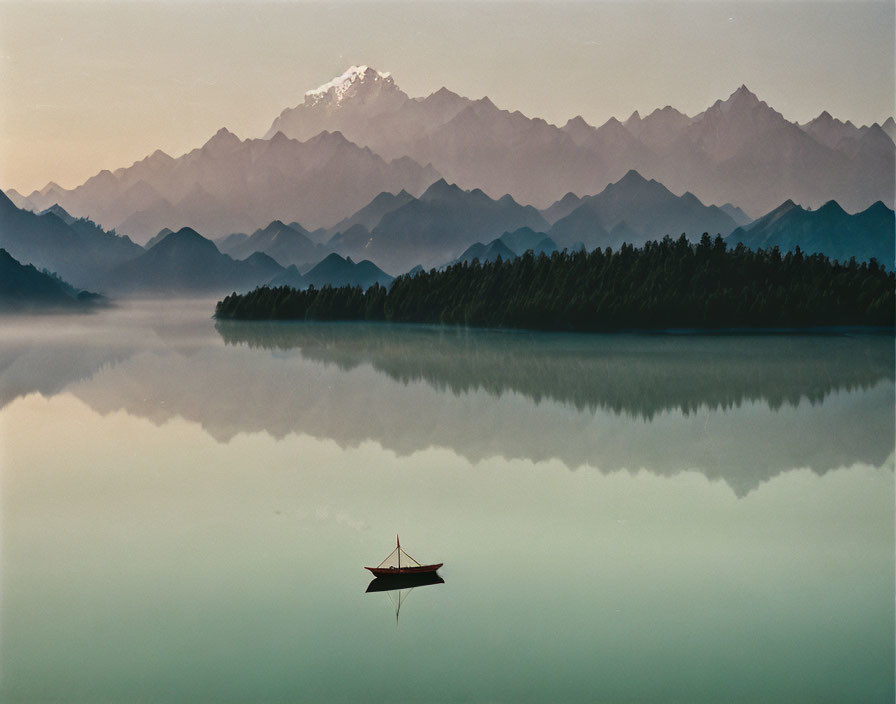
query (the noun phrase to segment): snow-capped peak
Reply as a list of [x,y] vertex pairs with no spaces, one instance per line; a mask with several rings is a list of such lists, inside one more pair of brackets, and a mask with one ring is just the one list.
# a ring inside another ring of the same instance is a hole
[[341,75],[318,87],[305,93],[306,99],[314,103],[318,102],[331,95],[334,102],[341,103],[347,92],[353,85],[368,82],[374,83],[380,81],[394,83],[389,72],[380,72],[366,65],[355,66],[353,65]]

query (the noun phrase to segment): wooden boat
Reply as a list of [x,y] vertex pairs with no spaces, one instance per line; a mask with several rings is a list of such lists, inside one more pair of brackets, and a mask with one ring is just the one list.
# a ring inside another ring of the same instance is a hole
[[443,566],[443,563],[422,565],[404,551],[400,545],[399,537],[396,535],[396,547],[378,567],[364,567],[378,578],[400,577],[433,573]]

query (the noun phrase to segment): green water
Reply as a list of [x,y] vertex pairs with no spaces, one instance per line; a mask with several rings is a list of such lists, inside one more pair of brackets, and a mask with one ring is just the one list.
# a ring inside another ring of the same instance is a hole
[[[137,303],[86,317],[0,319],[0,700],[86,702],[371,701],[426,702],[890,702],[894,700],[894,347],[887,336],[577,336],[351,324],[214,324],[209,302]],[[367,572],[390,552],[398,532],[407,551],[421,561],[443,562],[443,583],[404,592],[397,621],[394,593],[365,593]]]

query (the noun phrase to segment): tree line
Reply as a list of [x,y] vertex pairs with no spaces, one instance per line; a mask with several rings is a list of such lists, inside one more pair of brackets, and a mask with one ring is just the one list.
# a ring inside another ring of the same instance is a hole
[[722,238],[706,235],[695,245],[685,237],[646,243],[641,249],[625,244],[619,250],[601,249],[535,255],[530,251],[517,258],[490,262],[475,261],[398,277],[388,289],[378,284],[366,290],[351,286],[299,289],[262,287],[245,294],[231,294],[217,304],[215,316],[222,319],[305,320],[362,320],[465,325],[469,326],[590,331],[626,329],[792,327],[854,325],[893,326],[896,315],[896,279],[874,260],[866,263],[832,261],[820,254],[805,255],[799,248],[784,255],[777,249],[728,248]]

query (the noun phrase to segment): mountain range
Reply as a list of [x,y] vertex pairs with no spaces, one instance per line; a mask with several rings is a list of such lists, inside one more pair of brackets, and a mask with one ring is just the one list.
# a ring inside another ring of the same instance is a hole
[[84,310],[99,301],[99,297],[94,294],[76,289],[56,276],[37,270],[33,265],[20,263],[4,249],[0,248],[0,312],[29,312],[49,310]]
[[[633,170],[678,194],[692,194],[703,203],[716,203],[738,226],[790,199],[816,209],[833,198],[849,212],[864,210],[878,200],[893,208],[896,123],[890,118],[882,125],[856,126],[823,113],[805,125],[789,121],[743,86],[693,117],[667,106],[642,117],[637,111],[623,122],[615,118],[595,127],[578,115],[560,126],[497,107],[486,97],[474,101],[443,88],[422,99],[406,95],[390,75],[366,66],[356,66],[307,94],[299,105],[282,111],[263,138],[242,140],[223,128],[202,146],[176,159],[159,151],[126,168],[101,172],[71,191],[52,183],[26,197],[12,190],[7,193],[17,205],[39,212],[57,204],[76,217],[86,217],[144,242],[161,229],[189,226],[211,237],[252,232],[276,219],[312,229],[314,243],[358,225],[371,232],[394,203],[420,195],[439,178],[498,200],[507,194],[518,204],[557,208],[544,216],[550,224],[572,213],[578,196],[598,193]],[[617,239],[640,229],[627,219],[618,226]],[[372,198],[383,192],[400,194],[373,205]],[[347,239],[355,245],[364,233],[356,229]],[[371,204],[370,212],[357,215],[364,204]]]
[[255,252],[262,252],[269,256],[282,266],[315,264],[325,257],[331,250],[310,240],[310,233],[297,223],[287,225],[278,219],[255,231],[252,235],[240,237],[238,233],[221,239],[218,244],[219,250],[237,259],[243,259]]
[[359,286],[365,290],[375,284],[387,287],[392,283],[393,277],[385,273],[369,260],[364,260],[356,263],[349,257],[344,257],[332,252],[303,275],[295,266],[291,266],[270,281],[269,286],[288,286],[293,288],[302,289],[313,285],[316,289],[328,285],[335,287],[344,286]]
[[[420,196],[381,194],[357,214],[344,221],[348,228],[333,235],[326,245],[341,254],[357,258],[367,257],[388,271],[399,274],[418,264],[426,268],[443,265],[448,262],[486,256],[482,251],[470,252],[468,248],[500,238],[503,245],[518,255],[527,249],[542,251],[583,246],[589,249],[609,246],[617,248],[624,242],[640,245],[649,240],[686,233],[695,240],[704,232],[727,235],[739,224],[721,208],[705,205],[689,192],[679,198],[655,180],[648,181],[635,171],[631,171],[596,195],[583,198],[570,194],[542,211],[518,203],[509,195],[495,201],[479,189],[468,191],[440,179]],[[491,259],[501,252],[501,245],[494,245]],[[541,248],[540,243],[547,238],[551,241]]]
[[[570,247],[582,242],[587,249],[610,246],[616,249],[624,243],[640,246],[649,240],[661,239],[666,235],[678,235],[684,233],[695,238],[706,232],[714,234],[731,232],[737,225],[733,218],[717,206],[706,206],[690,192],[678,197],[656,180],[647,180],[633,169],[617,182],[609,185],[599,194],[579,199],[569,214],[556,221],[547,232],[559,248]],[[559,211],[556,204],[548,209],[554,208],[555,213]],[[572,205],[567,197],[566,204]]]
[[893,206],[893,120],[860,128],[834,120],[825,112],[805,126],[789,121],[743,86],[693,117],[667,106],[643,117],[636,111],[623,123],[614,117],[596,128],[577,115],[560,128],[543,120],[500,109],[487,98],[473,101],[444,88],[424,98],[411,98],[397,86],[391,76],[360,65],[304,96],[303,103],[283,111],[272,123],[267,138],[279,132],[304,140],[324,129],[338,129],[349,139],[391,159],[406,155],[420,163],[430,163],[445,178],[465,188],[480,187],[495,198],[508,193],[521,202],[543,207],[567,193],[594,193],[632,169],[660,181],[676,193],[693,192],[706,203],[734,203],[752,213],[765,212],[789,197],[815,207],[834,198],[849,210],[863,209],[878,199]]
[[173,294],[184,293],[219,293],[239,289],[249,289],[269,280],[283,271],[283,267],[266,254],[256,252],[244,260],[236,260],[218,250],[214,243],[191,228],[186,227],[168,235],[144,253],[114,268],[103,280],[106,287],[115,294],[129,294],[145,292]]
[[125,232],[143,243],[163,228],[175,230],[187,225],[210,236],[254,230],[277,218],[287,223],[294,220],[315,225],[333,223],[364,205],[381,191],[421,192],[439,176],[431,167],[424,167],[405,157],[388,162],[368,149],[355,145],[338,132],[322,132],[303,142],[278,134],[267,140],[253,139],[241,140],[223,127],[202,146],[175,159],[159,150],[131,166],[111,172],[104,170],[70,192],[52,184],[24,199],[19,196],[19,205],[40,210],[57,203],[69,212],[88,215],[103,226]]
[[733,247],[740,243],[751,249],[770,249],[776,246],[783,252],[794,251],[797,246],[806,254],[822,253],[832,259],[848,261],[853,257],[860,262],[875,259],[889,270],[893,269],[896,258],[896,219],[893,211],[879,201],[860,213],[848,214],[833,200],[816,210],[808,210],[788,200],[777,208],[750,224],[736,229],[726,239]]
[[0,246],[18,261],[54,272],[77,287],[94,289],[105,272],[141,253],[143,249],[128,238],[104,231],[89,219],[75,219],[58,206],[39,215],[19,208],[8,198],[0,192]]
[[428,267],[440,265],[453,258],[471,244],[483,238],[492,239],[506,231],[528,226],[537,230],[546,228],[547,223],[534,207],[521,205],[508,195],[496,201],[477,188],[468,192],[441,179],[429,187],[419,198],[397,200],[404,203],[385,213],[371,230],[358,222],[345,232],[334,235],[328,244],[344,255],[369,258],[387,271],[401,273],[418,264]]

